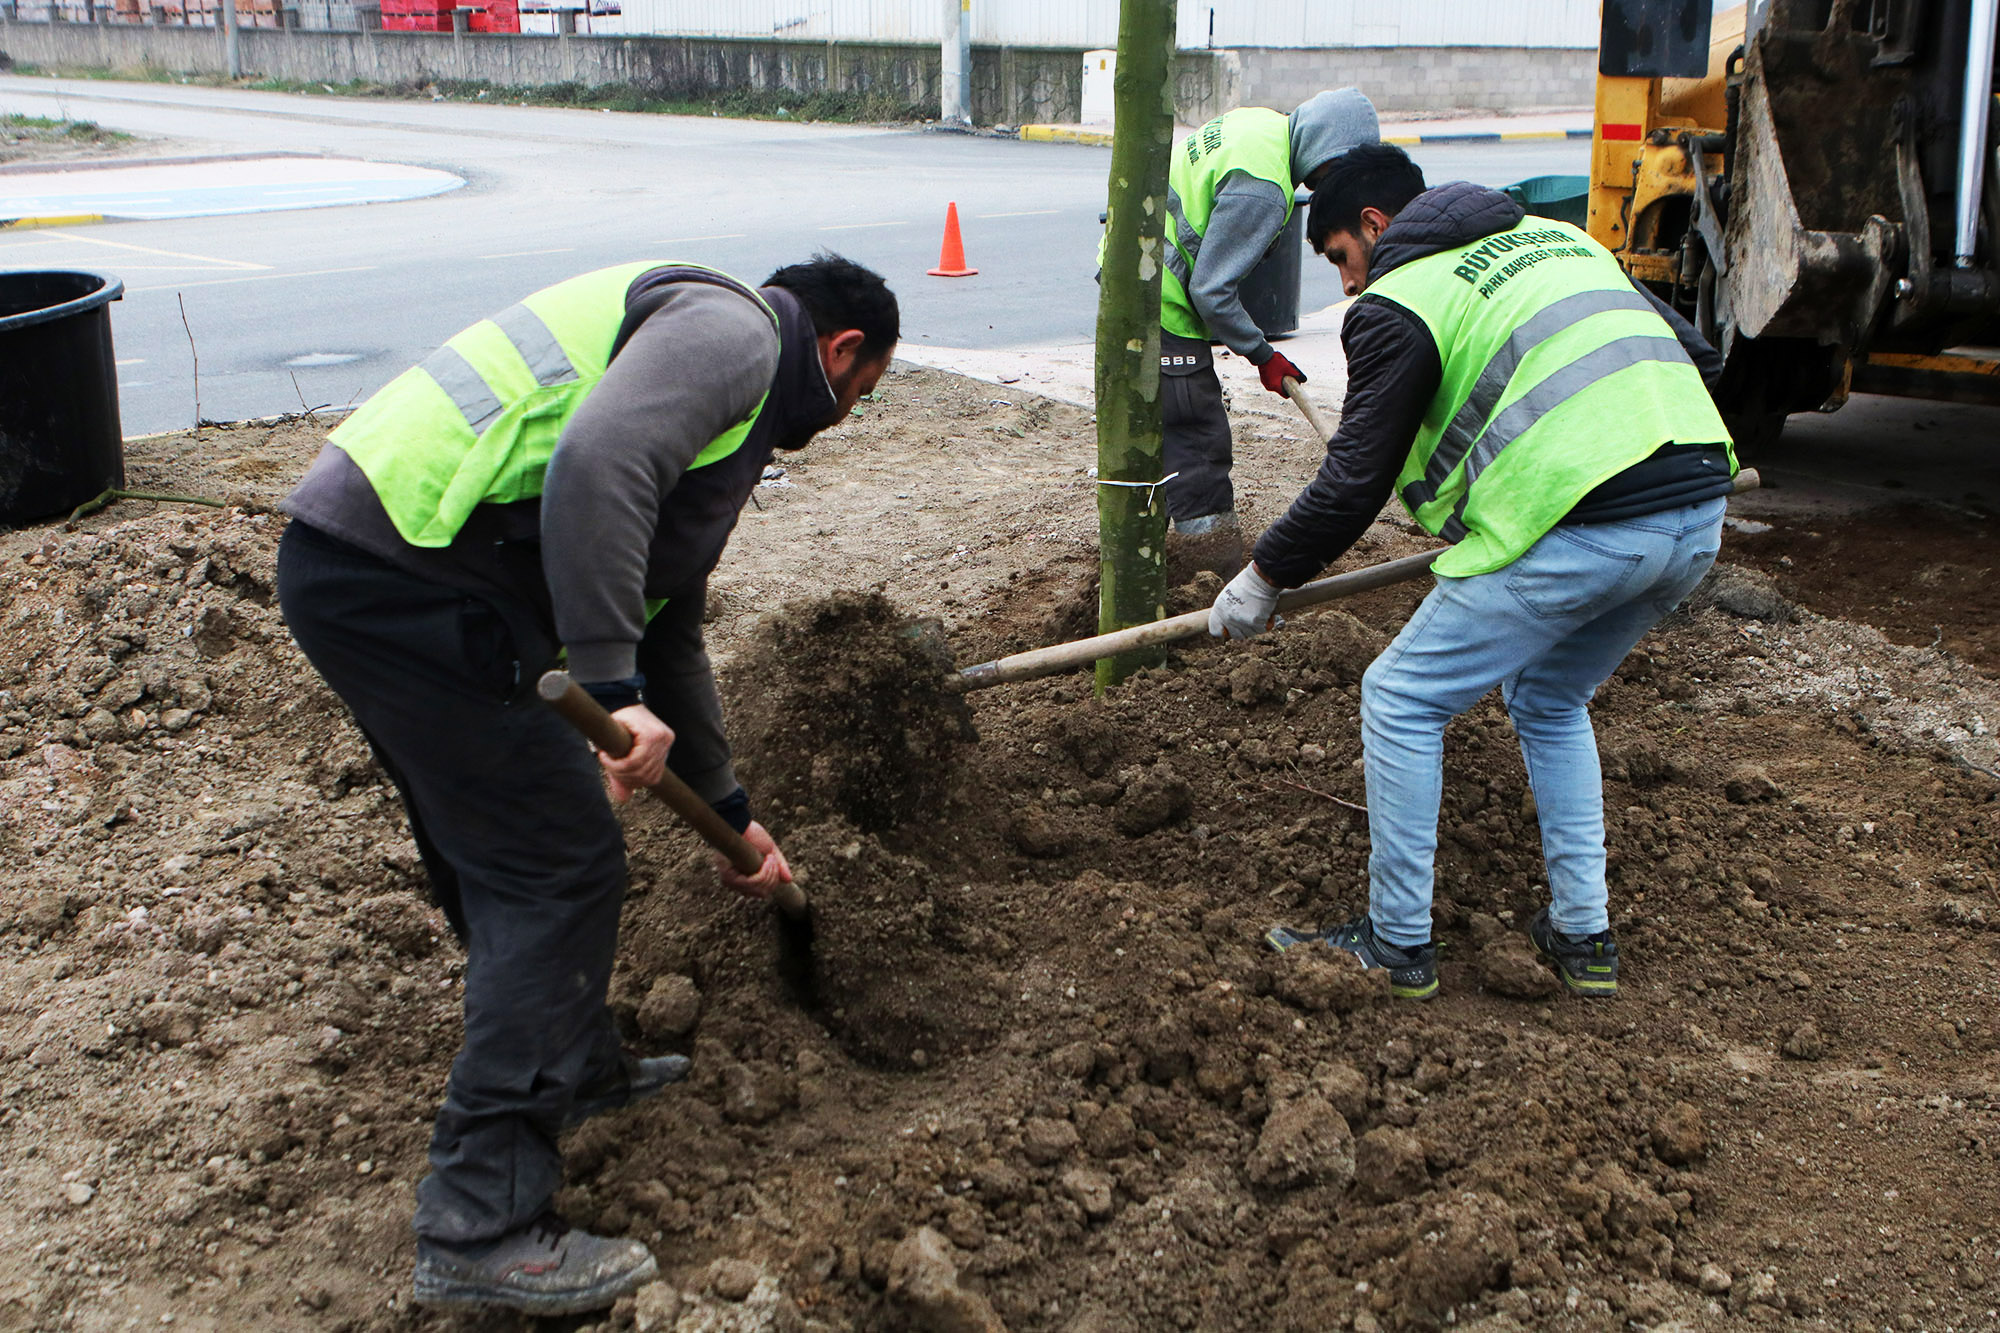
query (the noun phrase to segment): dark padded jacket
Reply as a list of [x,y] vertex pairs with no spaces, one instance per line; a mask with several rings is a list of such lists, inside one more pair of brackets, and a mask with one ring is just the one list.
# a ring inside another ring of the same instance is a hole
[[[1285,588],[1307,582],[1348,550],[1388,502],[1426,411],[1442,380],[1442,357],[1427,325],[1400,305],[1363,293],[1350,307],[1341,329],[1349,380],[1341,420],[1316,477],[1256,544],[1253,559],[1265,577]],[[1502,192],[1454,181],[1412,199],[1380,237],[1369,264],[1370,283],[1401,265],[1519,226],[1525,211]],[[1565,522],[1611,521],[1689,504],[1728,491],[1726,475],[1718,487],[1712,456],[1716,442],[1686,442],[1668,447],[1603,484],[1580,501]],[[1711,389],[1721,371],[1721,358],[1684,318],[1635,282],[1669,324]]]

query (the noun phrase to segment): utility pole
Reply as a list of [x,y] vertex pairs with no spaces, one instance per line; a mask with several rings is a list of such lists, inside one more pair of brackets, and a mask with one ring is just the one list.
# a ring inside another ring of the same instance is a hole
[[[1163,474],[1160,381],[1160,299],[1167,184],[1174,120],[1171,76],[1176,14],[1175,0],[1121,0],[1117,64],[1114,79],[1115,124],[1108,191],[1107,234],[1102,266],[1096,353],[1096,388],[1100,538],[1100,633],[1148,623],[1164,617],[1166,512],[1157,488]],[[1099,693],[1164,656],[1164,649],[1150,649],[1097,662]]]
[[947,123],[966,126],[971,125],[970,56],[971,0],[940,0],[944,6],[944,30],[941,53],[941,100],[940,119]]
[[222,11],[223,40],[226,72],[231,81],[241,78],[239,27],[236,0],[219,0]]

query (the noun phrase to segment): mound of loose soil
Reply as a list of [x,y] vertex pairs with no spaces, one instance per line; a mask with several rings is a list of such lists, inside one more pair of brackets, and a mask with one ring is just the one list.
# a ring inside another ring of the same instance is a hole
[[889,852],[875,837],[837,823],[806,826],[787,838],[787,848],[815,907],[814,995],[828,1029],[848,1054],[869,1067],[913,1069],[983,1048],[1004,1027],[1010,1014],[1006,968],[998,966],[1012,951],[1012,942],[982,926],[960,885],[938,882],[925,861]]
[[946,688],[952,657],[938,622],[917,623],[901,615],[879,591],[791,604],[765,622],[732,675],[731,731],[744,779],[765,799],[803,819],[831,815],[870,833],[935,817],[956,778],[960,752],[976,738],[964,703]]
[[[788,999],[769,910],[720,891],[707,853],[656,806],[625,808],[634,871],[611,998],[635,1044],[693,1054],[690,1082],[569,1136],[563,1209],[582,1224],[650,1243],[665,1280],[612,1311],[548,1329],[1047,1331],[1969,1327],[1987,1321],[1998,1264],[2000,785],[1988,776],[2000,691],[1962,660],[1788,603],[1786,588],[1727,573],[1621,666],[1597,700],[1624,993],[1606,1005],[1542,994],[1518,934],[1544,896],[1535,813],[1510,725],[1490,698],[1449,731],[1437,908],[1444,992],[1430,1005],[1399,1004],[1334,958],[1263,951],[1266,924],[1338,920],[1364,906],[1367,839],[1356,712],[1359,672],[1422,592],[1385,588],[1247,645],[1193,644],[1104,701],[1068,678],[967,696],[978,742],[951,736],[951,782],[883,802],[854,777],[847,719],[811,741],[838,762],[779,774],[761,738],[744,738],[754,795],[817,902],[821,1008]],[[411,1191],[456,1040],[460,955],[423,891],[392,792],[285,634],[269,596],[277,516],[128,506],[60,528],[0,536],[0,854],[15,872],[0,889],[0,1327],[111,1327],[527,1330],[527,1321],[443,1317],[407,1306]],[[1049,613],[1095,573],[1077,554],[1093,520],[1080,417],[1051,407],[1031,432],[954,437],[968,476],[992,477],[977,539],[954,533],[968,506],[924,484],[939,422],[1014,421],[1021,403],[940,375],[899,375],[863,423],[816,445],[732,549],[714,633],[729,695],[770,719],[840,713],[878,685],[926,679],[898,638],[850,658],[848,642],[937,614],[962,662],[1041,642]],[[886,528],[838,564],[886,599],[840,598],[854,621],[804,635],[806,693],[787,696],[753,610],[822,550],[836,497]],[[1297,462],[1245,455],[1242,484],[1274,487]],[[1384,522],[1368,559],[1411,548]]]

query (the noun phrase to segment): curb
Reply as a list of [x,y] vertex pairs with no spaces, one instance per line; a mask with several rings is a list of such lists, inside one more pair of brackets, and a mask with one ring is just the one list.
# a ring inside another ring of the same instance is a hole
[[1594,132],[1587,128],[1572,128],[1567,130],[1463,132],[1429,135],[1408,135],[1384,136],[1381,142],[1398,146],[1537,141],[1589,140]]
[[[1425,145],[1572,140],[1589,140],[1593,132],[1585,127],[1564,130],[1459,132],[1443,134],[1391,135],[1382,137],[1382,142],[1403,147]],[[1036,124],[1020,126],[1019,138],[1025,141],[1076,143],[1097,146],[1109,146],[1113,141],[1113,133],[1052,124]]]
[[1019,138],[1024,141],[1075,143],[1096,146],[1112,146],[1113,134],[1108,131],[1099,131],[1052,124],[1033,124],[1020,126]]
[[0,231],[28,229],[46,227],[91,225],[106,222],[105,216],[94,214],[69,214],[20,217],[16,218],[0,218]]
[[0,165],[0,176],[79,172],[158,166],[204,164],[221,162],[254,161],[277,158],[327,160],[338,160],[337,155],[293,150],[264,150],[232,153],[185,155],[161,157],[136,157],[31,161]]

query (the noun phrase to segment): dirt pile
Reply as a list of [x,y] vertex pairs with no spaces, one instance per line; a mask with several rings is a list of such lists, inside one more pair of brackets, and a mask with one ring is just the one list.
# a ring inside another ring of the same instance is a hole
[[962,886],[936,880],[933,868],[920,859],[892,853],[874,836],[837,822],[802,827],[786,839],[787,854],[815,905],[816,946],[813,994],[823,1020],[849,1056],[873,1068],[913,1069],[982,1049],[1009,1019],[1004,963],[1013,943],[982,925]]
[[730,720],[744,778],[765,802],[802,820],[831,814],[867,833],[934,817],[955,780],[960,752],[977,739],[965,704],[946,687],[954,665],[940,625],[909,620],[878,592],[790,604],[763,624],[732,675]]
[[[769,910],[721,892],[705,850],[649,802],[626,807],[633,870],[612,1004],[636,1045],[694,1056],[689,1082],[567,1138],[569,1216],[654,1246],[663,1283],[578,1329],[1145,1331],[1973,1326],[1985,1318],[1999,1261],[2000,1031],[1990,987],[2000,955],[2000,783],[1963,763],[2000,707],[1992,681],[1948,655],[1815,615],[1779,578],[1780,618],[1711,598],[1650,636],[1598,698],[1624,995],[1607,1005],[1543,995],[1518,938],[1543,898],[1536,815],[1505,714],[1488,699],[1448,733],[1437,912],[1444,990],[1430,1005],[1399,1004],[1334,958],[1263,951],[1265,925],[1335,921],[1362,909],[1368,848],[1357,718],[1358,676],[1422,591],[1388,588],[1248,645],[1192,644],[1106,701],[1066,678],[968,695],[977,744],[929,722],[909,732],[908,682],[939,677],[892,628],[906,615],[949,614],[962,661],[1046,641],[1047,616],[1094,574],[1049,517],[1048,477],[981,546],[920,527],[877,552],[887,599],[841,598],[845,618],[754,638],[749,587],[778,587],[816,544],[815,471],[849,457],[881,474],[847,501],[913,524],[963,522],[950,497],[893,505],[938,447],[920,395],[947,391],[911,376],[903,424],[866,422],[868,453],[815,455],[732,557],[730,612],[712,624],[754,797],[819,903],[820,1011],[787,999]],[[522,1321],[447,1319],[407,1308],[410,1195],[456,1036],[459,951],[425,900],[394,800],[335,703],[291,647],[269,598],[277,517],[129,510],[1,540],[0,853],[17,872],[0,891],[0,1327],[280,1328],[526,1330]],[[930,787],[867,760],[878,744],[937,761]],[[1041,441],[992,432],[995,458],[1059,470]],[[978,421],[984,387],[949,390],[952,421]],[[1375,559],[1408,546],[1387,523],[1371,539]],[[1063,493],[1087,526],[1091,487]],[[783,745],[798,717],[825,729]]]

